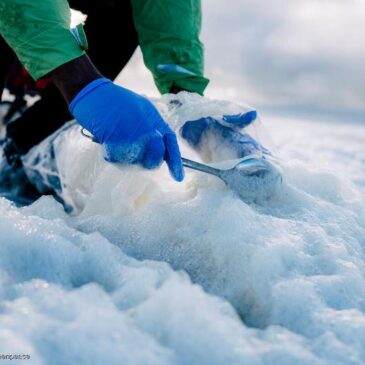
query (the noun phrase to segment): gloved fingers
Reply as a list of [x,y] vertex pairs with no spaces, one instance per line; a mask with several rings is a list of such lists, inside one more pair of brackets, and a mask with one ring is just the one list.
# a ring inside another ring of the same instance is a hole
[[256,111],[250,111],[248,112],[235,115],[225,115],[220,119],[216,119],[212,117],[204,117],[194,121],[187,121],[181,129],[181,135],[191,146],[195,147],[199,147],[203,135],[209,130],[220,130],[219,126],[224,129],[231,129],[235,130],[245,128],[257,119],[257,115]]
[[107,162],[116,163],[127,163],[132,164],[140,162],[142,159],[144,152],[143,145],[136,143],[131,144],[131,143],[126,144],[116,143],[103,143],[104,151],[104,158]]
[[180,131],[182,137],[193,147],[199,147],[200,144],[205,131],[216,121],[211,117],[205,117],[198,120],[185,122]]
[[174,133],[168,133],[163,136],[166,150],[164,158],[168,166],[171,175],[175,180],[179,182],[184,179],[184,171],[182,162],[181,155],[176,136]]
[[221,119],[217,119],[212,117],[204,117],[197,120],[191,121],[187,121],[183,126],[180,131],[183,138],[193,147],[199,147],[203,136],[207,131],[212,130],[213,132],[222,129],[231,129],[235,130],[244,128],[251,124],[256,120],[257,116],[257,112],[253,110],[251,111],[234,115],[223,115]]
[[250,112],[233,115],[225,115],[219,120],[212,117],[206,117],[193,121],[187,121],[180,130],[181,135],[193,148],[201,150],[204,147],[202,142],[204,136],[211,140],[215,138],[223,138],[223,141],[228,145],[232,144],[237,146],[237,138],[240,134],[239,130],[253,122],[257,117],[256,111],[248,111]]
[[217,134],[221,135],[222,141],[222,146],[224,145],[225,147],[230,149],[236,153],[236,158],[242,158],[251,155],[255,153],[265,154],[269,155],[271,153],[252,137],[249,134],[245,133],[238,132],[227,127],[220,126],[216,125]]
[[251,111],[234,115],[223,115],[223,120],[227,125],[229,127],[233,127],[244,128],[246,127],[255,121],[257,117],[257,112],[254,110]]
[[148,169],[152,169],[156,168],[161,165],[164,159],[165,151],[165,145],[161,133],[157,133],[151,137],[147,143],[145,147],[143,158],[141,162],[143,167]]

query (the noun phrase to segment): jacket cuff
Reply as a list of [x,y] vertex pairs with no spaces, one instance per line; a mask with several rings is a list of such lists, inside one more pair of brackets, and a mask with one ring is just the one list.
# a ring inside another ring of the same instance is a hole
[[[69,29],[63,29],[58,26],[56,26],[41,33],[26,43],[24,43],[16,48],[16,52],[20,60],[32,77],[36,80],[41,78],[55,69],[64,64],[85,54],[84,48],[75,38]],[[38,58],[34,56],[38,54]]]

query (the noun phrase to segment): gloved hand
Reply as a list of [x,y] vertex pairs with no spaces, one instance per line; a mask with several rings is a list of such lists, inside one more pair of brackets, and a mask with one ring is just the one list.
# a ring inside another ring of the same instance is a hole
[[178,181],[182,181],[184,177],[181,155],[175,134],[162,118],[152,103],[145,98],[131,91],[116,85],[106,78],[100,78],[90,83],[75,96],[69,106],[71,112],[79,124],[92,133],[99,143],[103,145],[105,152],[105,159],[110,162],[115,162],[135,164],[140,164],[144,167],[150,169],[156,168],[165,160],[173,178]]
[[[187,121],[181,129],[181,136],[188,142],[190,146],[199,151],[206,149],[207,142],[210,142],[214,149],[224,150],[225,152],[230,151],[229,158],[243,158],[250,155],[258,153],[271,154],[268,150],[262,146],[248,134],[243,131],[244,129],[255,121],[257,117],[256,111],[252,110],[247,112],[235,115],[224,115],[218,119],[211,117],[204,117],[194,121]],[[215,153],[213,151],[209,151],[210,156]],[[216,154],[220,152],[216,150]]]

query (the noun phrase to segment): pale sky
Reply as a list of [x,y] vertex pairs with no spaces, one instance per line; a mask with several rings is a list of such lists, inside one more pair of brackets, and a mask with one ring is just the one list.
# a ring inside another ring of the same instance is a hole
[[[292,110],[308,109],[357,112],[365,114],[365,0],[207,0],[203,0],[203,28],[201,38],[205,44],[206,74],[212,81],[207,90],[207,95],[223,98],[236,99],[260,107],[271,107]],[[141,64],[141,56],[137,54],[130,66],[121,78],[122,82],[135,90],[157,95],[149,75]]]

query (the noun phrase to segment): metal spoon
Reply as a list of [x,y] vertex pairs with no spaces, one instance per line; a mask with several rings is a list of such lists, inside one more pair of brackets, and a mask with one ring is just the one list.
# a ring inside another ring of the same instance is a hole
[[201,163],[184,158],[182,158],[183,164],[185,167],[210,174],[218,177],[225,182],[228,188],[235,192],[244,202],[253,202],[266,200],[275,194],[282,182],[282,177],[279,171],[270,163],[266,160],[259,158],[251,158],[243,160],[230,169],[224,170],[211,167]]

